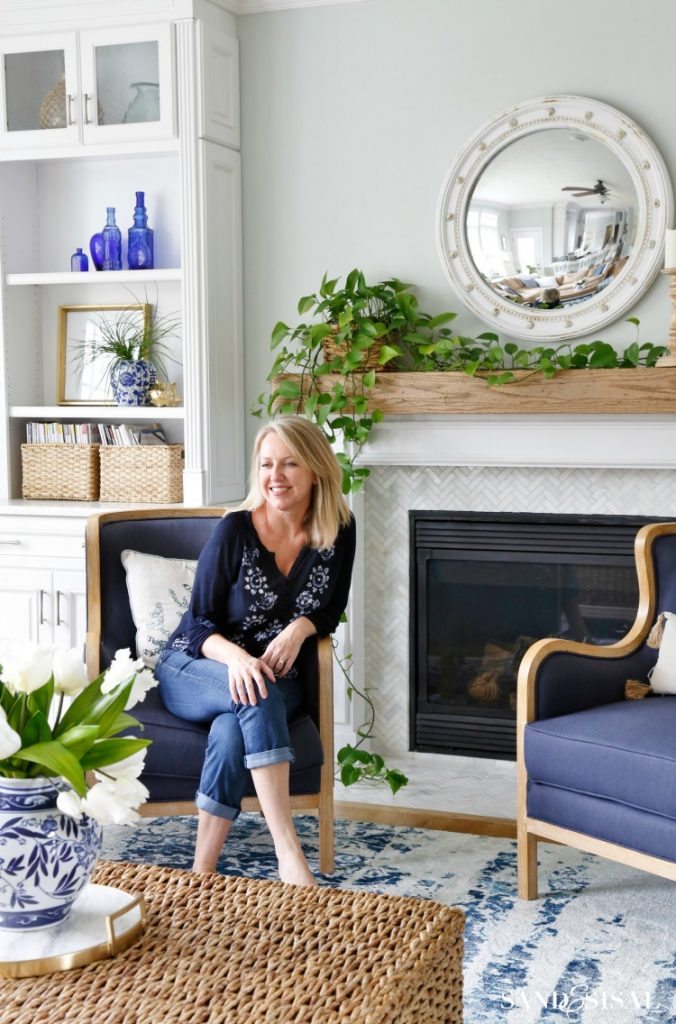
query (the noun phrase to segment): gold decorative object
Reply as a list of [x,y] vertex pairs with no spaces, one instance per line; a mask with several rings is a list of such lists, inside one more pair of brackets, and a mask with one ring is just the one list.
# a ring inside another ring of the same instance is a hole
[[65,79],[63,75],[55,86],[45,95],[39,110],[39,122],[42,129],[66,128],[67,124],[66,107]]
[[497,673],[491,672],[482,672],[469,684],[468,691],[468,695],[485,703],[494,703],[500,697],[500,688],[497,682],[496,677]]
[[156,407],[165,407],[178,406],[182,404],[182,400],[177,393],[177,385],[173,382],[157,381],[148,391],[151,404]]

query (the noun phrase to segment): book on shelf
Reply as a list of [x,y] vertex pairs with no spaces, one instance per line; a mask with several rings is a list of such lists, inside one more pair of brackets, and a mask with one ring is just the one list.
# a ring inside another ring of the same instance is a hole
[[167,438],[161,424],[153,422],[111,424],[113,423],[73,423],[28,421],[26,425],[26,439],[28,444],[93,444],[123,446],[168,444]]

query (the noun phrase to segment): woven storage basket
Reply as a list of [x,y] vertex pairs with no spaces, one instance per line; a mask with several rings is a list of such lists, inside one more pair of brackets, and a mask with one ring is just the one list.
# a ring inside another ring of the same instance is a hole
[[21,444],[22,474],[22,497],[26,499],[94,501],[99,498],[99,468],[98,445],[78,444],[44,443],[44,444]]
[[183,490],[182,477],[184,461],[184,446],[179,444],[166,445],[128,446],[101,446],[100,451],[101,480],[100,501],[146,502],[156,503],[174,503],[183,501]]

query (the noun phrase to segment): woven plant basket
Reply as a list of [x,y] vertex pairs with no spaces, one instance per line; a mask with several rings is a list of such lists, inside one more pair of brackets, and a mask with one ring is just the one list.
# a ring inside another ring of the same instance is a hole
[[100,446],[101,501],[123,502],[177,503],[183,501],[183,488],[184,446],[180,444],[166,445],[128,446]]
[[44,444],[21,444],[22,476],[22,495],[23,499],[95,501],[99,496],[99,468],[98,445],[78,444],[44,443]]
[[[398,332],[391,332],[390,334],[384,335],[374,344],[367,348],[364,353],[364,357],[361,366],[364,370],[372,369],[378,372],[391,372],[397,369],[397,359],[393,359],[385,365],[381,365],[378,360],[380,351],[383,344],[396,344],[400,338]],[[330,362],[336,358],[345,356],[346,348],[345,342],[336,342],[335,337],[339,328],[334,327],[331,334],[322,341],[322,350],[325,362]]]

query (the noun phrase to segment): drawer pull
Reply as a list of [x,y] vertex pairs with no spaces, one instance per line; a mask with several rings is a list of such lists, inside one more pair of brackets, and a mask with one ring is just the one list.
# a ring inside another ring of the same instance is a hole
[[45,591],[41,588],[39,591],[39,624],[44,625],[46,621],[44,615],[44,605]]
[[65,620],[62,619],[61,614],[61,598],[66,596],[60,590],[56,590],[56,626],[65,625]]
[[4,539],[0,539],[0,545],[13,546],[20,546],[23,542],[19,539],[10,539],[6,540]]

